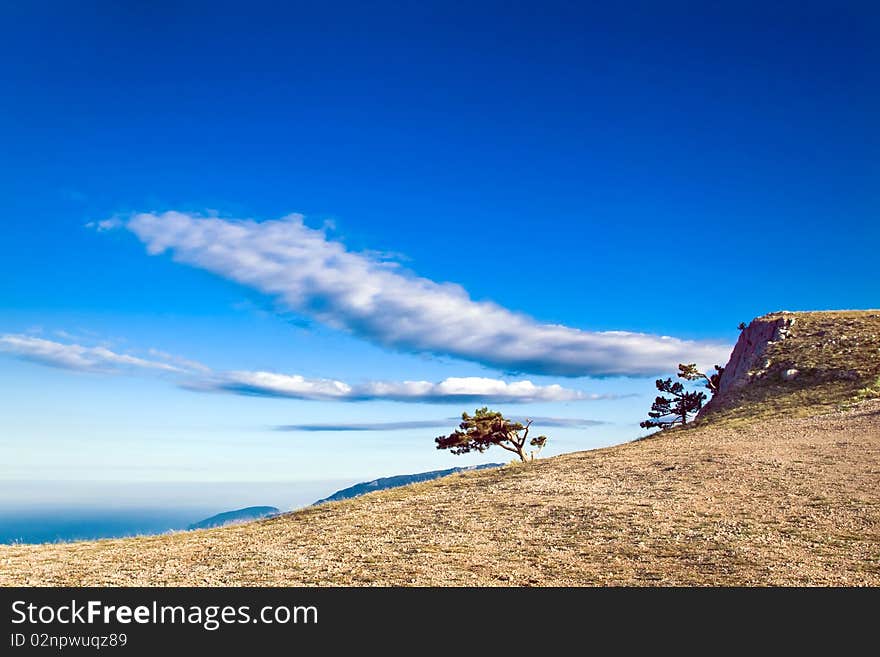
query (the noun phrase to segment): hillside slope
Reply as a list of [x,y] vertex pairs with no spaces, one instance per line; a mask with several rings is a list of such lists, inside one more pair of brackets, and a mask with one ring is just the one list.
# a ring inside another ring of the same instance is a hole
[[[806,374],[788,380],[772,375],[749,376],[749,384],[727,390],[728,396],[694,427],[607,449],[563,455],[526,465],[457,474],[439,480],[378,492],[244,525],[161,536],[44,546],[0,546],[0,585],[528,585],[659,584],[880,585],[880,399],[872,399],[880,354],[875,346],[877,313],[795,315],[800,337],[768,345],[763,351],[787,369],[799,368]],[[817,346],[817,342],[834,331],[833,344]]]
[[740,428],[698,428],[602,450],[570,454],[519,467],[460,474],[243,525],[162,536],[56,545],[0,547],[0,585],[494,585],[701,584],[880,585],[880,401],[868,401],[849,411],[813,418],[797,418]]
[[268,506],[253,506],[221,513],[212,516],[192,524],[187,528],[190,530],[220,527],[235,523],[250,521],[280,514],[279,508]]
[[473,471],[501,467],[502,463],[490,463],[478,465],[431,471],[405,475],[397,475],[389,477],[385,477],[366,482],[362,482],[338,491],[327,497],[316,501],[312,505],[316,505],[358,497],[373,492],[436,479],[463,471]]

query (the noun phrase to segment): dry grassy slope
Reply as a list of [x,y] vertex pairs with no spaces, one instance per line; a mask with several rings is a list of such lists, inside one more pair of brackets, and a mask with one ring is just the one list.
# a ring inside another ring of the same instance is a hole
[[[842,402],[857,395],[849,384],[866,382],[877,373],[877,352],[867,338],[815,347],[805,332],[785,345],[790,362],[819,369],[835,354],[835,367],[852,362],[865,380],[804,378],[793,389],[781,389],[769,378],[755,387],[772,386],[739,406],[729,405],[715,422],[608,449],[570,454],[518,467],[456,475],[440,480],[377,493],[246,525],[153,537],[43,546],[0,546],[0,584],[147,585],[470,585],[709,584],[880,584],[880,400],[869,400],[832,412],[800,418],[796,414],[826,410],[803,382],[825,387]],[[832,319],[875,322],[877,313],[819,314],[800,324],[806,330],[825,330]],[[774,417],[772,389],[784,397]],[[754,420],[755,411],[769,419]]]

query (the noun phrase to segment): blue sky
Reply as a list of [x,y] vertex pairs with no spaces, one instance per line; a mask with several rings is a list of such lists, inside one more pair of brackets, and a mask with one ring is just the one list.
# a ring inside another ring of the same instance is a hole
[[[676,3],[638,3],[614,11],[575,3],[363,3],[269,5],[48,3],[1,9],[0,212],[0,479],[5,481],[270,482],[352,480],[503,458],[500,454],[457,458],[432,448],[444,422],[485,400],[515,416],[590,420],[577,426],[548,426],[552,454],[632,439],[653,395],[652,376],[671,372],[679,358],[711,364],[735,342],[737,323],[772,310],[877,307],[878,172],[878,11],[868,3],[731,3],[697,9]],[[276,426],[387,424],[369,431],[278,431]]]

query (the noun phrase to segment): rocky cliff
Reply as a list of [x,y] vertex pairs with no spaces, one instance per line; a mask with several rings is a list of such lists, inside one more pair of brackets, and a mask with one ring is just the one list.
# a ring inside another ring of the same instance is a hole
[[698,420],[717,419],[723,416],[742,416],[769,413],[796,415],[822,407],[834,408],[844,403],[880,393],[880,310],[865,311],[775,312],[755,319],[743,329],[719,383],[719,391],[700,413]]

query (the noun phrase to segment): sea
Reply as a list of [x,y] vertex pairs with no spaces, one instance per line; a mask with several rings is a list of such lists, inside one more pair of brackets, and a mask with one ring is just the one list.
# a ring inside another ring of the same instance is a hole
[[0,544],[35,543],[50,543],[159,534],[185,530],[190,525],[217,514],[252,506],[273,506],[285,511],[304,507],[356,482],[346,479],[290,482],[62,482],[0,481]]

